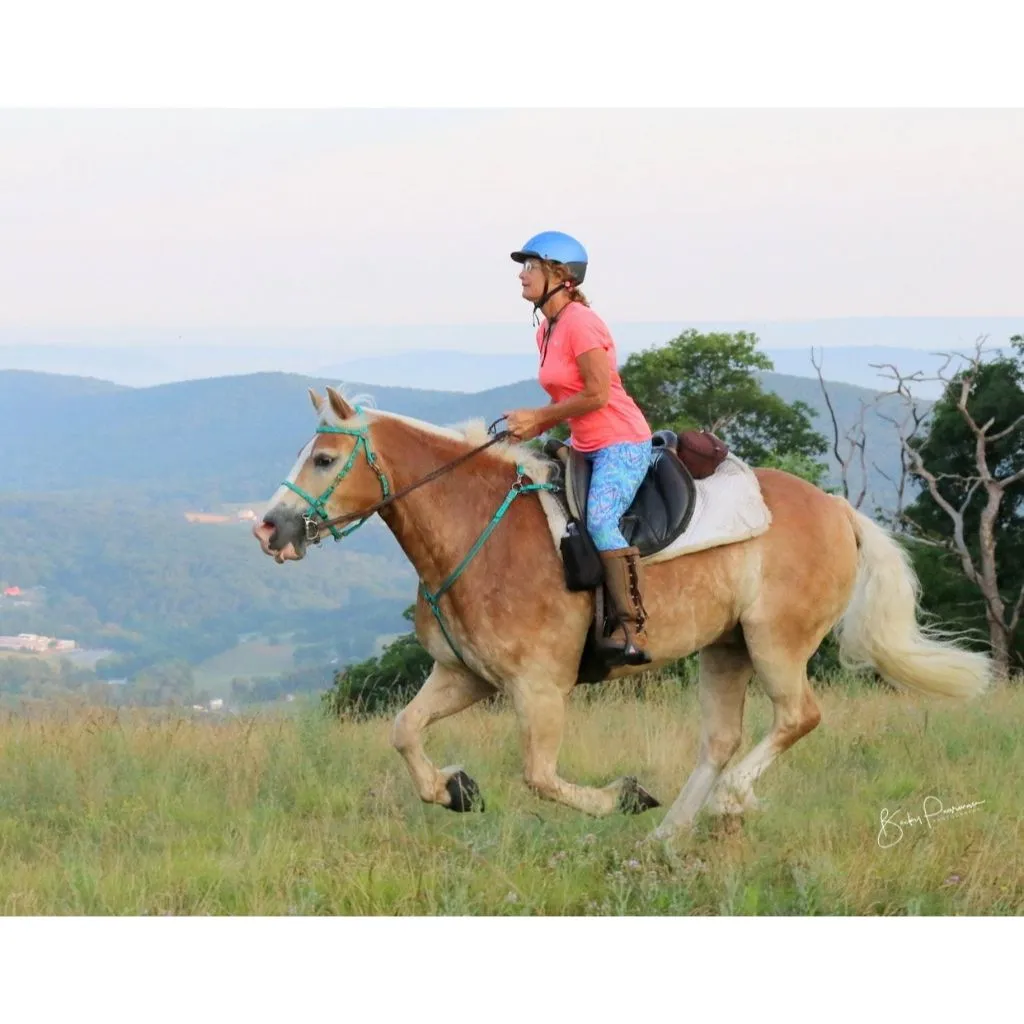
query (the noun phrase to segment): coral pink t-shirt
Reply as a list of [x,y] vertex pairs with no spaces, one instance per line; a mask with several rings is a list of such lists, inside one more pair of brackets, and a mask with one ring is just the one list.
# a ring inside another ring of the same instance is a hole
[[[581,354],[597,348],[605,350],[611,372],[609,400],[602,408],[568,420],[573,448],[588,453],[612,444],[642,442],[651,439],[651,430],[641,410],[624,389],[618,372],[615,344],[605,323],[594,311],[578,302],[572,302],[561,310],[551,331],[545,356],[539,372],[539,383],[556,403],[584,390],[584,382],[576,360]],[[543,352],[546,322],[539,326],[536,338],[539,352]]]

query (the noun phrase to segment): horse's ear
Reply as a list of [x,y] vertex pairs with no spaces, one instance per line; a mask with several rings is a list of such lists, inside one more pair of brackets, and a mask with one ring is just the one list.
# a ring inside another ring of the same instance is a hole
[[327,386],[327,394],[331,407],[340,420],[345,420],[355,415],[355,411],[339,393],[333,387]]
[[309,387],[308,392],[309,396],[315,410],[319,414],[322,407],[324,399],[320,397],[313,387]]

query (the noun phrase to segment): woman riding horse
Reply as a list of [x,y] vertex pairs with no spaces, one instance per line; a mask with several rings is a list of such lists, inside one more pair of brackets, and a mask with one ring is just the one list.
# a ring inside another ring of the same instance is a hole
[[581,243],[567,234],[549,230],[532,237],[510,257],[521,265],[522,294],[545,318],[535,334],[540,356],[539,382],[553,401],[541,409],[520,409],[506,413],[507,428],[524,442],[566,421],[570,427],[572,448],[585,454],[592,471],[586,514],[587,528],[601,556],[606,582],[621,621],[609,638],[598,641],[607,651],[622,655],[632,663],[649,661],[642,594],[642,575],[639,549],[629,545],[619,527],[620,519],[629,508],[650,466],[653,435],[642,411],[625,390],[617,370],[616,348],[608,328],[579,289],[585,277],[589,258]]
[[[363,409],[328,387],[326,398],[310,392],[318,426],[252,531],[265,554],[280,562],[301,560],[311,544],[334,535],[338,540],[379,512],[420,579],[415,613],[416,636],[435,662],[426,683],[395,719],[391,741],[404,760],[420,800],[460,812],[483,806],[476,782],[456,764],[439,769],[425,753],[424,733],[431,725],[498,694],[507,695],[519,723],[525,781],[538,795],[592,815],[635,813],[658,805],[633,776],[622,776],[605,786],[571,783],[558,770],[569,696],[578,684],[593,608],[590,594],[569,590],[545,506],[548,467],[522,445],[499,447],[503,434],[488,435],[483,421],[456,431],[387,412]],[[830,630],[836,629],[842,661],[927,695],[964,698],[981,693],[991,680],[990,659],[917,624],[918,581],[907,553],[889,533],[846,501],[782,470],[754,469],[770,526],[749,540],[730,542],[646,566],[646,600],[650,615],[644,631],[653,666],[666,665],[699,651],[700,738],[692,771],[652,836],[664,840],[693,827],[702,810],[736,816],[759,806],[753,788],[776,758],[814,730],[822,718],[807,671],[808,662]],[[613,417],[614,350],[602,324],[582,302],[569,302],[583,276],[584,252],[534,239],[516,256],[523,261],[523,293],[549,318],[541,335],[542,382],[548,373],[554,404],[508,414],[516,432],[529,437],[568,416],[575,442],[592,449],[596,470],[614,445],[650,442]],[[772,724],[760,741],[734,763],[742,738],[747,686],[755,675],[773,705]],[[610,581],[640,623],[647,617],[619,579]],[[626,567],[636,558],[613,547],[605,558]],[[598,528],[617,521],[592,503]],[[622,665],[616,674],[643,672],[646,666]],[[618,507],[625,508],[627,487],[621,485]]]

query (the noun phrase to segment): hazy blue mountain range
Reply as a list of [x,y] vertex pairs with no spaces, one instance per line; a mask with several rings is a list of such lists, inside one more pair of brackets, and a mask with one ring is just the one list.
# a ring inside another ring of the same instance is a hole
[[[324,367],[319,375],[337,380],[372,380],[384,385],[399,387],[415,387],[472,392],[531,377],[536,372],[537,354],[471,353],[448,350],[409,352],[364,357]],[[892,364],[902,373],[921,372],[927,377],[934,377],[947,361],[946,355],[918,349],[875,346],[817,349],[825,378],[874,390],[887,390],[893,385],[879,365]],[[817,378],[810,350],[765,350],[777,373],[792,376]],[[924,398],[936,398],[941,392],[941,383],[930,382],[915,385],[915,393]],[[961,361],[957,360],[949,366],[959,365]]]
[[[308,386],[322,387],[333,380],[275,373],[209,379],[141,388],[126,388],[91,380],[15,371],[0,371],[0,401],[5,427],[0,437],[0,490],[32,494],[53,491],[108,491],[207,509],[222,502],[258,502],[270,497],[312,431],[313,417],[306,394]],[[350,383],[350,393],[368,392],[380,408],[446,425],[480,416],[489,422],[513,408],[547,403],[547,397],[533,378],[471,394]],[[817,428],[830,437],[831,429],[817,380],[778,374],[764,374],[764,385],[788,401],[800,399],[819,412]],[[891,476],[898,472],[899,445],[891,426],[873,414],[868,418],[869,459]],[[829,391],[843,429],[855,422],[861,400],[872,401],[874,392],[843,383],[830,383]],[[870,469],[868,485],[878,504],[890,505],[892,492],[879,472]],[[891,416],[898,411],[898,402],[890,398],[885,408]]]
[[[534,334],[527,315],[522,322],[478,325],[234,329],[230,328],[0,329],[0,368],[102,378],[124,385],[147,386],[185,380],[276,371],[339,379],[368,380],[380,385],[474,392],[524,379],[535,374]],[[882,386],[868,366],[879,349],[901,350],[889,354],[902,366],[926,360],[926,352],[969,348],[978,335],[989,335],[994,346],[1005,345],[1011,335],[1024,331],[1024,317],[895,317],[766,322],[758,321],[610,323],[622,358],[636,351],[663,343],[690,327],[703,331],[753,331],[781,373],[814,376],[808,357],[812,346],[826,348],[826,377],[868,387]]]
[[[314,420],[305,390],[334,380],[279,373],[264,373],[132,388],[94,379],[0,370],[0,581],[47,588],[49,604],[41,609],[0,610],[0,631],[52,632],[103,646],[120,643],[135,660],[123,675],[178,657],[195,663],[232,647],[239,633],[294,633],[309,664],[323,664],[321,685],[330,684],[330,660],[366,657],[383,636],[402,629],[401,609],[414,598],[415,575],[388,529],[376,519],[345,541],[283,571],[260,554],[245,525],[197,526],[185,522],[183,510],[219,510],[223,502],[259,506],[272,494],[313,430]],[[368,392],[380,408],[447,425],[478,416],[489,422],[510,408],[547,402],[534,378],[472,394],[350,383],[350,393]],[[873,414],[867,421],[869,458],[894,476],[898,469],[898,443],[891,427]],[[763,384],[789,401],[801,399],[819,411],[824,407],[816,379],[765,373]],[[849,425],[875,393],[846,383],[831,383],[828,388],[842,426]],[[892,493],[874,468],[869,475],[875,503],[890,504]],[[357,623],[351,610],[356,604],[367,612]],[[819,418],[819,429],[829,434],[829,421]]]
[[[29,492],[116,488],[167,500],[208,506],[224,501],[256,501],[270,496],[313,430],[314,418],[306,392],[310,385],[321,389],[334,381],[277,373],[215,378],[143,388],[121,388],[92,381],[19,371],[0,371],[0,402],[5,424],[0,440],[0,490]],[[353,384],[352,393],[369,392],[380,407],[438,423],[452,423],[479,416],[496,419],[508,408],[547,401],[537,383],[531,381],[470,395]]]

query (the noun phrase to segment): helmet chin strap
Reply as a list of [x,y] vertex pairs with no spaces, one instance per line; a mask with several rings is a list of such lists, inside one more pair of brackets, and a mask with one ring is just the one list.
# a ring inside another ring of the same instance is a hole
[[567,288],[567,283],[562,281],[553,289],[548,288],[549,279],[548,275],[545,275],[545,291],[541,297],[534,302],[533,319],[533,326],[539,325],[539,311],[553,296]]

